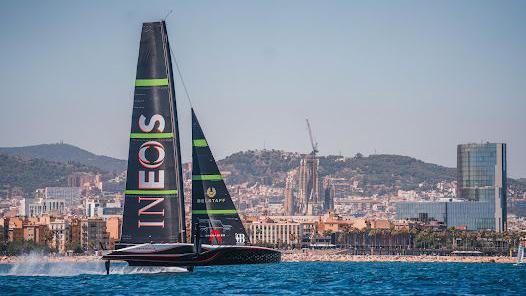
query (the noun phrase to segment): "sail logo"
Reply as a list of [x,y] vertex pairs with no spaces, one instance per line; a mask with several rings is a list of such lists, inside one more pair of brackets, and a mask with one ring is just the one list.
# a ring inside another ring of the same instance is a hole
[[[142,144],[139,149],[137,155],[138,161],[143,169],[138,171],[138,189],[165,189],[165,171],[159,168],[163,165],[166,155],[165,148],[159,141],[151,140]],[[163,206],[164,197],[150,197],[138,196],[139,209],[137,213],[139,217],[160,217],[160,220],[148,221],[144,221],[138,220],[138,228],[145,227],[159,227],[164,228],[164,222],[165,210]],[[144,133],[158,132],[162,133],[165,128],[165,118],[159,114],[154,114],[147,123],[145,115],[140,115],[138,122],[139,129]]]
[[[156,141],[149,141],[142,144],[138,153],[138,159],[141,166],[147,169],[157,169],[163,164],[165,156],[165,150],[163,145]],[[138,172],[139,176],[139,189],[164,189],[164,170],[157,170],[157,177],[155,171],[149,171],[141,170]],[[146,118],[143,114],[139,118],[138,124],[141,131],[145,133],[151,133],[154,129],[158,132],[163,132],[165,127],[165,118],[158,114],[154,114],[149,122],[146,122]],[[147,158],[147,151],[150,149],[154,149],[157,153],[157,159],[151,160]]]
[[217,242],[217,244],[221,244],[222,240],[222,236],[220,231],[216,229],[212,229],[210,232],[209,240],[210,244],[214,244],[213,243],[215,239]]
[[213,187],[209,187],[206,192],[207,196],[210,198],[212,198],[216,196],[216,189]]
[[138,214],[139,216],[144,215],[159,215],[163,217],[162,221],[144,221],[138,220],[138,228],[145,227],[159,227],[164,228],[164,218],[165,212],[163,208],[162,211],[154,211],[151,209],[165,200],[161,197],[139,197],[138,200],[139,205],[143,201],[150,202],[143,207],[139,209]]
[[154,130],[154,129],[157,124],[157,129],[155,129],[159,132],[163,132],[165,127],[165,120],[163,116],[159,114],[156,114],[152,116],[150,121],[146,124],[146,118],[145,116],[141,114],[138,121],[139,129],[144,133],[148,133]]
[[[142,144],[139,150],[138,155],[138,159],[140,164],[144,167],[150,169],[155,169],[159,167],[163,164],[164,160],[165,154],[164,146],[160,143],[156,141],[149,141],[143,144]],[[146,158],[146,153],[148,149],[152,149],[156,150],[157,154],[157,159],[152,161]]]
[[246,236],[242,233],[235,233],[236,244],[240,245],[244,245],[246,240],[245,237]]

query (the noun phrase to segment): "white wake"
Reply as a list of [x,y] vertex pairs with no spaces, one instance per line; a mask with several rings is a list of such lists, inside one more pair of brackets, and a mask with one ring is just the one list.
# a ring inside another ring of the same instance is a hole
[[[31,255],[20,257],[15,263],[5,264],[0,268],[0,276],[67,276],[90,275],[106,275],[105,267],[103,261],[91,262],[70,262],[66,261],[62,262],[52,261],[47,257],[39,254],[29,254]],[[176,267],[130,267],[127,263],[121,262],[112,262],[110,270],[110,274],[126,275],[129,274],[145,274],[168,273],[176,273],[187,272],[187,269]]]

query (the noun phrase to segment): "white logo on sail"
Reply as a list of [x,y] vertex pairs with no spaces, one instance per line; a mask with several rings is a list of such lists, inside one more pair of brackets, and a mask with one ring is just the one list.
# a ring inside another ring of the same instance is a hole
[[242,233],[237,233],[235,234],[236,244],[244,244],[245,242],[245,235]]

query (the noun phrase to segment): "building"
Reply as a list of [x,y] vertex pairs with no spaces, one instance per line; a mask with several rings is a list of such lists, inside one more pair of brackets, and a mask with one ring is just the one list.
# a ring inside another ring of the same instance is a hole
[[297,180],[296,181],[297,170],[292,170],[287,173],[287,176],[285,181],[284,200],[284,209],[285,215],[289,215],[291,216],[296,214],[296,210],[295,193],[294,189],[296,184]]
[[50,222],[49,225],[49,229],[51,233],[51,238],[50,247],[55,248],[58,252],[62,254],[66,253],[68,246],[70,235],[70,229],[68,221],[63,219],[57,219]]
[[322,209],[322,201],[320,198],[318,173],[319,159],[315,155],[307,154],[301,159],[300,163],[298,181],[299,181],[298,196],[299,205],[298,212],[305,215],[309,215],[318,214]]
[[28,204],[28,209],[23,209],[27,217],[38,217],[46,214],[61,215],[65,214],[66,201],[63,199],[52,199],[41,198],[28,202],[24,201]]
[[424,222],[430,222],[434,221],[442,223],[448,227],[456,227],[461,229],[474,230],[494,230],[494,222],[492,209],[485,203],[450,199],[447,201],[425,202],[400,202],[396,203],[396,218],[402,220],[410,220]]
[[396,219],[401,220],[413,220],[425,222],[432,221],[436,221],[444,223],[447,223],[448,218],[447,215],[447,202],[397,202],[396,205]]
[[9,218],[6,224],[8,228],[8,241],[12,242],[13,241],[23,241],[24,239],[24,233],[23,226],[26,221],[24,218],[18,217],[11,217],[13,218]]
[[469,230],[494,230],[501,233],[507,229],[506,190],[506,180],[507,176],[506,169],[506,144],[498,143],[486,143],[484,144],[463,144],[457,146],[457,199],[452,199],[435,202],[400,202],[396,204],[397,211],[396,218],[401,219],[416,220],[425,222],[434,221],[443,223],[450,227],[457,227]]
[[81,219],[77,218],[70,218],[69,221],[70,230],[69,231],[69,242],[71,246],[72,249],[74,249],[81,246],[82,223]]
[[34,224],[30,223],[32,224],[24,224],[23,227],[23,240],[28,241],[33,241],[35,244],[40,245],[44,245],[46,241],[46,232],[47,228],[46,225],[42,225]]
[[324,199],[323,204],[324,212],[333,211],[334,211],[334,200],[336,193],[336,187],[334,184],[334,179],[328,176],[324,178],[323,183],[324,195]]
[[303,237],[303,227],[301,223],[293,223],[281,222],[277,223],[267,222],[255,222],[250,224],[249,223],[248,233],[251,242],[255,244],[266,244],[276,246],[287,246],[291,247],[300,245]]
[[87,218],[81,220],[81,232],[80,243],[83,249],[87,251],[92,251],[101,250],[101,244],[105,249],[107,246],[109,237],[106,228],[106,223],[103,219],[99,218]]
[[92,188],[96,188],[102,191],[102,183],[100,174],[96,174],[83,172],[76,172],[68,176],[68,187],[77,187],[83,190],[88,190]]
[[94,200],[86,201],[86,210],[85,215],[92,218],[95,217],[109,218],[110,217],[118,217],[123,215],[123,208],[120,202],[106,202],[106,203]]
[[[500,233],[507,229],[507,157],[506,144],[502,143],[485,143],[483,144],[462,144],[457,146],[457,198],[468,201],[484,203],[484,205],[471,206],[482,212],[487,213],[491,212],[492,216],[484,217],[479,228],[483,228],[488,222],[494,225],[490,228]],[[484,206],[489,208],[482,210]]]
[[18,209],[18,215],[24,217],[29,217],[29,212],[30,214],[29,207],[30,203],[33,201],[32,199],[24,198],[20,200],[20,203]]
[[106,228],[108,233],[109,245],[109,249],[114,249],[115,245],[116,242],[119,241],[121,234],[122,223],[122,219],[119,217],[112,217],[106,220]]
[[0,218],[0,242],[4,242],[7,241],[8,237],[9,223],[9,218]]
[[67,206],[68,206],[80,203],[81,199],[81,187],[46,187],[44,190],[44,195],[45,199],[61,199],[65,200]]

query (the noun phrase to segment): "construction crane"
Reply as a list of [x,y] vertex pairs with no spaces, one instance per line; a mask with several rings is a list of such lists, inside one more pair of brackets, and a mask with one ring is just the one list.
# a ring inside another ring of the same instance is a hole
[[318,143],[316,142],[315,141],[313,136],[311,127],[310,123],[308,119],[306,119],[307,126],[310,140],[312,148],[312,152],[311,153],[314,157],[319,152],[318,149]]

